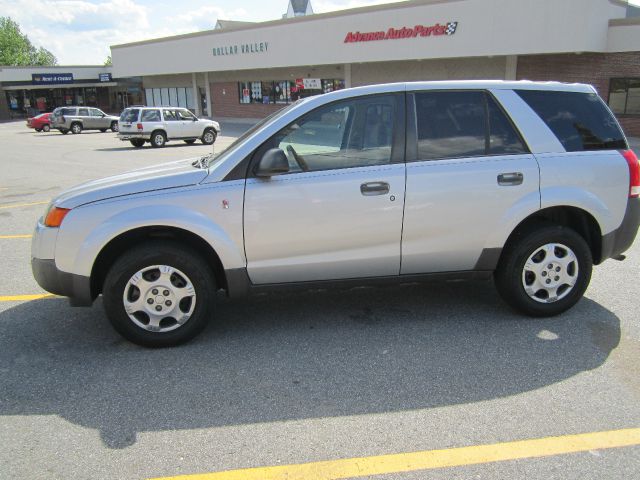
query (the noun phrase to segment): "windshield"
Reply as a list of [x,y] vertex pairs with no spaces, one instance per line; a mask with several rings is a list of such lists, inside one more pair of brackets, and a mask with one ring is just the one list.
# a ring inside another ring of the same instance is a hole
[[295,102],[277,111],[266,117],[245,132],[228,146],[219,152],[207,156],[202,159],[205,163],[205,168],[208,168],[222,159],[223,155],[231,151],[249,137],[268,123],[278,118],[286,113],[294,107],[306,99],[300,99]]

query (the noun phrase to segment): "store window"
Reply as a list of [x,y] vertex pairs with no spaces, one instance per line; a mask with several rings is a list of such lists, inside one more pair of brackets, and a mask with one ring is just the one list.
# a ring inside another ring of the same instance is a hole
[[318,79],[302,78],[295,81],[282,80],[270,81],[252,81],[238,82],[238,95],[240,104],[287,104],[296,101],[300,98],[330,92],[335,90],[344,89],[344,80],[338,79]]
[[640,78],[617,78],[610,81],[609,98],[608,104],[615,114],[626,115],[640,115]]
[[193,93],[191,87],[168,87],[164,88],[149,88],[145,89],[146,106],[169,106],[193,109],[194,108],[193,99]]

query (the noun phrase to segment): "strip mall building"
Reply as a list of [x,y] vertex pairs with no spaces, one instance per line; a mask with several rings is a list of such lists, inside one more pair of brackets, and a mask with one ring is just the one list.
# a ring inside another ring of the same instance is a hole
[[147,104],[178,104],[190,100],[196,113],[218,117],[263,117],[299,97],[340,88],[386,82],[455,79],[507,79],[553,80],[592,83],[618,116],[629,135],[640,135],[640,18],[637,9],[617,0],[414,0],[403,2],[248,24],[233,22],[223,28],[166,38],[112,46],[114,77],[141,77]]

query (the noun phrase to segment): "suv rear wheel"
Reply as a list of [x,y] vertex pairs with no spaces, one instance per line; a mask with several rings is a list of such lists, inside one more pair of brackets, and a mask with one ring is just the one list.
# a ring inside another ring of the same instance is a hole
[[80,134],[82,131],[82,126],[80,123],[76,122],[75,122],[71,124],[70,129],[73,134]]
[[216,139],[217,135],[214,129],[212,128],[209,128],[205,129],[203,134],[201,138],[202,143],[206,145],[210,145],[214,143]]
[[143,146],[145,142],[143,139],[131,139],[130,142],[134,147],[139,148],[143,147]]
[[123,337],[134,343],[149,347],[163,347],[176,345],[188,341],[204,329],[209,320],[212,299],[215,294],[215,282],[213,274],[203,258],[171,242],[156,241],[140,245],[123,254],[113,265],[109,271],[103,285],[104,308],[112,325]]
[[156,148],[160,148],[165,146],[166,142],[166,136],[164,132],[160,131],[154,131],[151,136],[150,141],[152,147]]
[[564,226],[544,225],[523,232],[510,242],[504,250],[494,277],[497,289],[502,297],[510,306],[524,314],[537,317],[543,317],[557,315],[572,307],[583,295],[590,281],[593,263],[590,249],[584,239],[574,231]]

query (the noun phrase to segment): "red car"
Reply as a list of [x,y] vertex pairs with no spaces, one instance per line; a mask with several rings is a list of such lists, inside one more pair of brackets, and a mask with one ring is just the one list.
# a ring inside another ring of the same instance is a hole
[[45,132],[49,132],[50,128],[50,117],[51,113],[43,113],[33,117],[27,118],[27,127],[35,129],[36,132],[44,131]]

